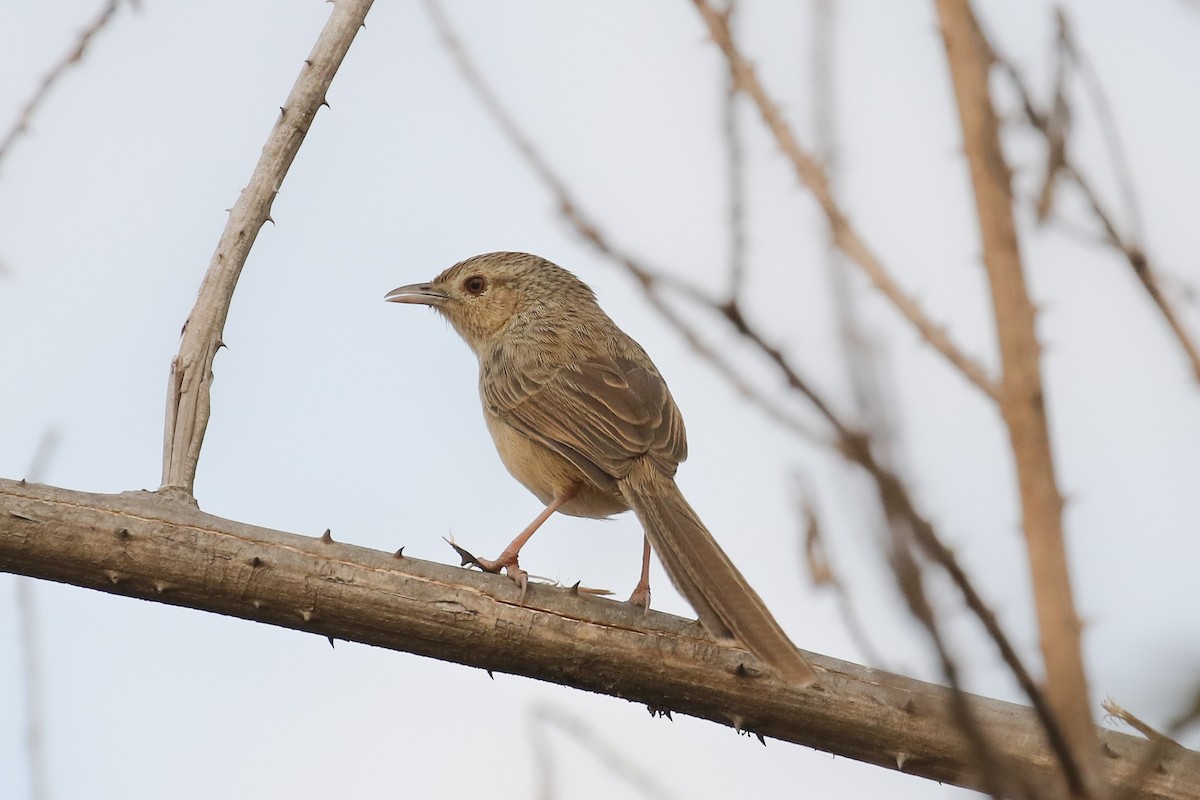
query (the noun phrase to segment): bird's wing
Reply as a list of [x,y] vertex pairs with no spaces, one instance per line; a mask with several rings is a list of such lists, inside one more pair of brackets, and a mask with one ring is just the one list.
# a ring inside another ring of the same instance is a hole
[[647,455],[666,476],[673,476],[679,462],[686,458],[686,437],[682,419],[663,379],[652,368],[626,356],[597,356],[551,371],[493,369],[482,383],[483,399],[489,410],[509,425],[567,458],[600,485],[611,486],[615,480],[626,476],[634,460]]

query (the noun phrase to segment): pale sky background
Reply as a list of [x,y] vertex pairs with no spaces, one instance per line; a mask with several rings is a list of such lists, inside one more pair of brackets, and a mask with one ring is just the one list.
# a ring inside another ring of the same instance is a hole
[[[832,455],[784,433],[750,409],[655,316],[629,280],[578,240],[461,81],[419,3],[377,3],[337,78],[243,272],[217,359],[213,411],[195,490],[202,509],[225,518],[302,532],[452,563],[443,534],[492,556],[538,511],[537,501],[503,471],[480,418],[471,353],[432,313],[382,303],[382,294],[479,252],[508,248],[537,252],[577,272],[665,373],[688,424],[691,457],[678,476],[683,490],[801,647],[861,663],[829,592],[813,589],[802,570],[790,474],[799,470],[816,490],[834,562],[889,669],[938,679],[928,643],[902,609],[874,542],[860,478]],[[52,798],[455,797],[487,791],[536,796],[536,710],[549,707],[580,720],[678,797],[952,797],[964,791],[688,719],[652,719],[641,705],[354,644],[96,592],[35,582]],[[145,2],[136,14],[125,7],[53,93],[0,168],[0,476],[23,478],[46,430],[60,437],[44,481],[97,493],[158,487],[168,363],[221,227],[330,8],[321,2]],[[1041,307],[1048,395],[1093,693],[1164,725],[1200,675],[1200,389],[1125,263],[1106,252],[1026,225],[1025,264]],[[478,63],[589,212],[622,248],[718,291],[726,259],[725,181],[719,125],[724,66],[690,3],[476,2],[446,6]],[[955,110],[931,3],[866,0],[838,3],[837,78],[844,206],[899,279],[968,350],[995,366],[993,330]],[[912,490],[1034,664],[1036,642],[1006,438],[993,408],[959,378],[855,275],[860,310],[889,353]],[[1133,167],[1150,254],[1175,279],[1199,285],[1200,12],[1183,0],[1069,2],[1077,38],[1100,69]],[[846,405],[822,253],[824,224],[748,108],[743,108],[751,182],[748,312],[839,404]],[[529,544],[521,562],[533,573],[627,593],[636,579],[641,531],[631,514],[609,523],[556,518]],[[0,28],[0,127],[4,127],[101,2],[6,3]],[[739,39],[804,140],[811,141],[808,3],[746,2]],[[0,574],[0,798],[28,796],[14,577]],[[1053,14],[1047,2],[993,0],[978,5],[1000,45],[1044,87]],[[545,732],[559,798],[629,797],[628,786],[553,725]],[[1019,701],[1015,686],[951,593],[939,593],[972,689]],[[1080,103],[1078,154],[1113,196],[1093,117]],[[1040,153],[1019,135],[1009,142],[1023,191],[1034,187]],[[659,570],[653,599],[660,610],[691,614]],[[749,350],[736,346],[753,374],[782,399],[778,378]],[[711,320],[713,341],[729,343],[728,330]],[[1200,332],[1196,304],[1185,307],[1191,330]]]

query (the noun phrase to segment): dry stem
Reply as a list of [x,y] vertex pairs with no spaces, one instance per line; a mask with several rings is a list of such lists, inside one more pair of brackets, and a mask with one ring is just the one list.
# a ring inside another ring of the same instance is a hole
[[[657,289],[664,284],[695,302],[718,313],[775,365],[788,386],[802,395],[835,431],[833,442],[808,432],[807,427],[792,427],[812,440],[834,445],[845,457],[865,468],[875,482],[880,501],[889,519],[901,521],[928,557],[947,571],[968,605],[997,646],[1002,657],[1033,704],[1054,752],[1063,764],[1071,762],[1061,734],[1039,689],[992,613],[956,561],[952,552],[941,542],[932,525],[917,510],[900,478],[876,460],[869,437],[848,427],[778,348],[772,345],[746,320],[736,300],[717,302],[691,286],[647,269],[632,257],[616,250],[598,228],[584,217],[562,181],[507,112],[476,69],[451,29],[436,0],[426,0],[425,4],[442,37],[467,82],[519,152],[559,200],[561,211],[581,236],[637,279],[649,301],[700,353],[736,381],[739,374],[720,359],[716,352],[703,346],[694,328],[664,302]],[[754,392],[747,398],[771,412],[775,407]],[[788,423],[791,417],[778,417]]]
[[272,203],[325,97],[332,80],[372,4],[372,0],[339,0],[295,83],[268,138],[247,186],[243,189],[230,214],[200,288],[196,303],[184,326],[179,353],[172,361],[168,387],[161,491],[181,497],[192,497],[197,466],[211,407],[212,364],[217,351],[222,345],[222,332],[239,275],[261,227],[269,219]]
[[1097,750],[1081,648],[1080,627],[1072,594],[1062,526],[1062,501],[1056,482],[1040,372],[1034,308],[1025,284],[1012,209],[1010,176],[1001,146],[988,81],[993,54],[966,0],[936,0],[971,173],[1003,364],[1000,409],[1008,430],[1017,470],[1023,520],[1046,674],[1046,695],[1070,747],[1071,759],[1062,765],[1072,795],[1091,795],[1096,786]]

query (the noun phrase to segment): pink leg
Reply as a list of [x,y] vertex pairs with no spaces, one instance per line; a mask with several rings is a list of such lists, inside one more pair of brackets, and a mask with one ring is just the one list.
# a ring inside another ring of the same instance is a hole
[[546,507],[505,549],[496,560],[479,559],[456,545],[451,544],[463,558],[463,565],[472,564],[487,572],[498,573],[503,570],[519,585],[523,599],[528,583],[527,573],[519,567],[518,558],[521,549],[545,521],[563,505],[574,497],[578,490],[577,486],[556,497]]
[[649,580],[651,546],[648,538],[644,538],[642,565],[640,579],[628,600],[629,603],[643,607],[645,611],[649,610],[651,595]]

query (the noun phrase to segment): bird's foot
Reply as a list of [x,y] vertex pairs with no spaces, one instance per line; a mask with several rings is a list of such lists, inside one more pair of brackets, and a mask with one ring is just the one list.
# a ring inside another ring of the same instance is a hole
[[520,598],[523,603],[528,585],[528,573],[518,565],[518,554],[507,550],[494,560],[479,558],[449,539],[446,540],[461,558],[461,566],[475,566],[487,573],[498,574],[503,571],[515,582],[520,590]]
[[647,613],[649,609],[651,600],[651,593],[649,585],[639,583],[630,596],[627,602],[633,605],[643,608],[643,613]]

